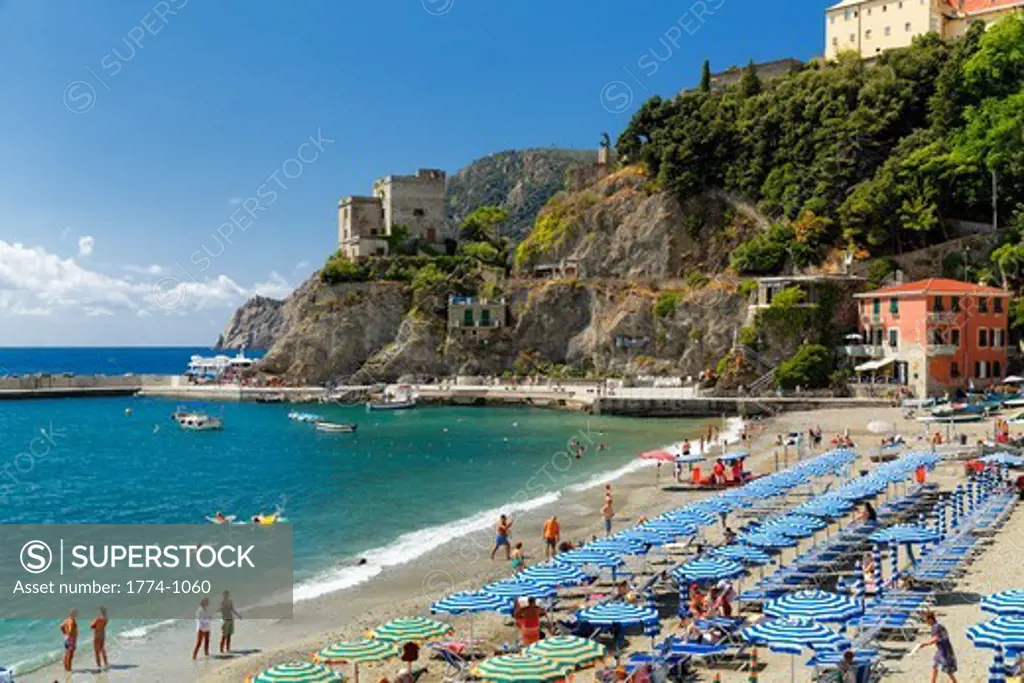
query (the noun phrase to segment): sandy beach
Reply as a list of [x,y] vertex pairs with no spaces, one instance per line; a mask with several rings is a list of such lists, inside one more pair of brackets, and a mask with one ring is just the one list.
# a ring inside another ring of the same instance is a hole
[[[234,656],[189,659],[194,636],[191,622],[173,626],[136,639],[119,638],[108,647],[112,671],[100,674],[83,667],[92,666],[91,642],[81,643],[72,681],[169,681],[238,682],[274,663],[305,658],[332,641],[356,637],[393,617],[426,614],[431,602],[454,590],[476,588],[489,581],[512,576],[505,559],[491,561],[488,557],[494,539],[491,528],[453,538],[412,563],[389,568],[358,586],[297,603],[293,620],[274,622],[238,622]],[[960,681],[982,680],[991,660],[989,652],[975,650],[962,634],[965,627],[984,618],[973,597],[1024,583],[1017,552],[1022,526],[1020,515],[1015,515],[962,581],[958,599],[940,602],[939,616],[949,629],[960,660]],[[915,447],[916,437],[924,432],[920,423],[904,421],[898,409],[865,408],[792,413],[750,424],[757,437],[748,445],[753,452],[746,469],[764,474],[796,461],[792,447],[785,453],[775,445],[777,435],[818,425],[824,431],[824,448],[832,435],[848,429],[863,457],[854,468],[871,469],[866,455],[879,440],[863,430],[868,421],[881,419],[893,422]],[[563,490],[555,502],[516,516],[512,542],[523,541],[528,564],[543,561],[541,526],[552,513],[560,517],[564,538],[581,541],[602,533],[599,510],[603,502],[603,487],[599,484],[585,490]],[[611,482],[615,498],[615,529],[626,527],[642,516],[650,516],[694,501],[708,493],[671,490],[671,467],[651,467],[628,473]],[[503,616],[484,614],[474,618],[474,637],[483,639],[486,649],[515,639],[514,630]],[[885,660],[892,680],[919,680],[931,671],[930,653],[924,651],[911,658]],[[789,680],[789,658],[759,652],[767,667],[760,673],[760,681]],[[947,463],[938,468],[931,478],[945,488],[962,479],[962,464]],[[58,665],[18,677],[19,682],[37,683],[64,679]],[[369,681],[397,672],[399,662],[389,663],[380,668],[361,666],[360,676]],[[968,434],[971,444],[989,433],[992,425],[981,423],[956,428]],[[607,584],[575,591],[578,600],[561,600],[565,609],[581,604],[586,592],[607,593]],[[429,668],[423,680],[430,683],[442,680],[443,664],[420,659]],[[722,680],[746,680],[747,673],[722,668]],[[457,636],[467,636],[468,619],[454,618]],[[510,496],[527,486],[526,482],[509,482]],[[633,638],[633,648],[649,647],[650,640]],[[811,670],[798,665],[798,680],[806,680]],[[699,668],[704,680],[712,680],[714,672]],[[220,625],[215,625],[214,651]],[[708,537],[716,541],[717,526]]]

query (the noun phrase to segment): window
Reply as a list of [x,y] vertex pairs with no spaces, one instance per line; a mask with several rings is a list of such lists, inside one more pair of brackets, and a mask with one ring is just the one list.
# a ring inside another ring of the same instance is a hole
[[988,347],[988,332],[985,328],[978,329],[978,347]]
[[474,326],[474,320],[473,311],[470,307],[464,310],[464,321],[463,319],[464,326],[470,327]]
[[873,314],[876,316],[880,315],[880,298],[873,298]]
[[481,310],[480,323],[482,327],[491,327],[490,310],[485,308]]
[[869,17],[872,13],[872,8],[869,7],[867,10],[867,14]]
[[993,309],[995,313],[1003,313],[1003,303],[1002,298],[996,296],[993,300]]
[[887,25],[884,29],[884,35],[886,36],[890,36],[891,34],[891,27]]
[[833,24],[834,26],[835,20],[835,15],[831,15],[833,16],[830,16],[830,24]]
[[992,364],[992,376],[998,378],[1002,376],[1001,369],[1001,365],[999,361],[994,361]]
[[887,10],[887,5],[882,5],[882,12],[886,12]]
[[905,23],[905,32],[911,32],[912,28],[912,26],[910,22],[906,22],[908,23]]
[[850,42],[856,42],[856,35],[852,33],[850,35]]
[[954,378],[959,377],[960,373],[959,366],[957,361],[952,361],[950,365],[950,376]]
[[888,343],[891,348],[898,348],[898,329],[888,329]]
[[982,369],[982,363],[976,361],[974,365],[975,365],[974,370],[974,377],[979,378],[983,378]]
[[952,346],[960,346],[960,329],[952,329],[950,337],[950,342]]
[[991,334],[992,340],[992,346],[996,348],[1002,348],[1005,344],[1005,330],[1000,328],[992,330]]
[[837,46],[839,42],[838,39],[839,38],[834,37],[832,40],[832,44],[833,46]]
[[960,298],[956,296],[952,296],[950,301],[951,305],[951,312],[960,312]]
[[942,336],[942,331],[939,329],[934,329],[932,332],[932,345],[943,345],[944,342]]
[[871,29],[867,29],[865,32],[865,39],[870,39],[871,37],[872,32]]
[[428,228],[426,237],[427,241],[431,242],[435,242],[437,237],[435,228]]
[[851,16],[851,11],[850,9],[846,9],[844,13],[844,17],[846,21],[850,20]]
[[944,312],[943,298],[940,296],[935,296],[934,299],[933,310],[936,312]]
[[978,309],[979,313],[988,313],[988,299],[983,297],[978,299]]
[[425,212],[422,208],[417,208],[413,210],[413,215],[416,217],[421,217],[425,216]]
[[903,7],[903,2],[901,1],[897,3],[898,7],[898,9],[902,9]]
[[899,300],[894,297],[889,299],[889,312],[894,315],[899,315]]

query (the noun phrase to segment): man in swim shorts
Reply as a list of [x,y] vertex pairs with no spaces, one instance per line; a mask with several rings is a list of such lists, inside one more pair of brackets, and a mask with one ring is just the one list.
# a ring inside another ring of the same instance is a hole
[[545,552],[546,559],[553,557],[557,552],[558,543],[560,539],[560,526],[557,516],[553,516],[545,522],[542,532],[546,547]]
[[507,560],[511,560],[511,549],[509,539],[510,530],[513,522],[505,514],[501,514],[496,527],[496,534],[495,545],[490,554],[490,559],[493,560],[498,549],[504,546]]
[[231,639],[234,632],[234,621],[235,617],[242,619],[241,613],[236,612],[228,590],[222,593],[222,599],[218,608],[221,614],[222,620],[222,635],[220,641],[220,653],[230,653],[231,649]]
[[78,629],[76,618],[77,616],[77,608],[72,608],[69,613],[67,618],[61,623],[60,629],[63,639],[63,664],[66,672],[72,672],[73,659],[77,645]]

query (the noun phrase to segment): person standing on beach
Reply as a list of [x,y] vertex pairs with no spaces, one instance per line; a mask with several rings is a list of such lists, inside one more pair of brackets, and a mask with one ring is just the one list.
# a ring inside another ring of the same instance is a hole
[[947,629],[937,621],[937,617],[933,611],[927,611],[924,616],[924,620],[930,629],[931,638],[914,647],[914,651],[923,647],[936,646],[936,652],[933,658],[933,666],[930,679],[931,683],[936,683],[939,670],[946,674],[952,683],[958,683],[955,674],[957,670],[957,663]]
[[507,560],[511,560],[511,548],[509,538],[512,521],[505,514],[501,514],[498,522],[496,526],[496,536],[495,545],[490,554],[490,559],[493,560],[498,549],[504,546]]
[[230,598],[229,591],[223,591],[219,609],[222,619],[222,635],[220,641],[219,648],[220,654],[230,653],[231,649],[231,641],[234,631],[234,621],[235,617],[241,619],[242,615],[235,610],[233,602]]
[[611,496],[610,491],[601,510],[601,514],[603,518],[606,535],[611,535],[612,525],[612,520],[614,516],[614,510]]
[[109,669],[109,664],[107,654],[105,647],[105,630],[109,622],[106,608],[102,606],[99,609],[99,615],[91,622],[90,627],[94,632],[94,652],[97,668],[102,670]]
[[197,635],[192,657],[195,660],[201,647],[203,648],[205,656],[209,657],[209,649],[211,622],[211,617],[208,609],[209,601],[207,598],[202,598],[195,614]]
[[557,516],[553,516],[545,522],[542,533],[545,543],[545,555],[546,559],[550,559],[556,555],[560,536],[560,526]]
[[69,612],[68,617],[61,623],[60,628],[63,640],[63,664],[66,672],[72,672],[73,659],[77,645],[78,631],[77,620],[77,608],[72,608]]

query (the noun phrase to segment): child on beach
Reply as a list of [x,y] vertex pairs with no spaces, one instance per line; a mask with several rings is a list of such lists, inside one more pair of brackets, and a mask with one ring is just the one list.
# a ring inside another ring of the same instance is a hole
[[105,647],[105,629],[109,622],[106,608],[102,606],[99,609],[99,615],[91,622],[90,627],[94,632],[94,652],[97,668],[102,670],[109,669],[109,664]]
[[511,552],[510,558],[513,572],[517,573],[525,567],[525,561],[522,550],[523,545],[522,542],[517,542],[514,548]]
[[63,662],[64,668],[66,672],[71,672],[75,651],[77,646],[78,628],[76,619],[77,617],[77,608],[72,608],[69,613],[67,618],[61,623],[60,628],[63,638],[63,649],[64,647]]

